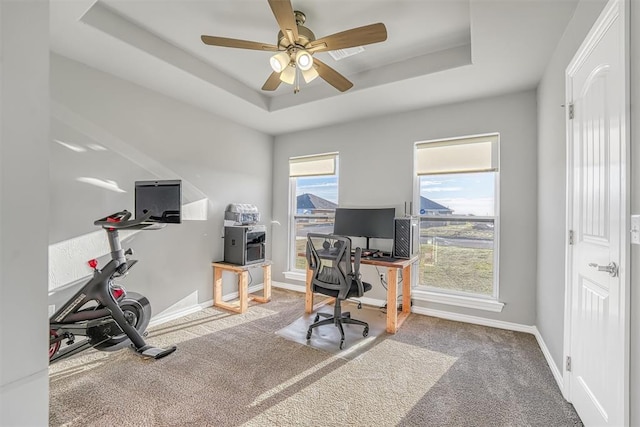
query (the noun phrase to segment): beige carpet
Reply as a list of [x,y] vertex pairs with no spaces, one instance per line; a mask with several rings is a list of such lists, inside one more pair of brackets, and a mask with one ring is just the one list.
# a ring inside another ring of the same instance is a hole
[[90,352],[50,367],[50,425],[55,426],[363,426],[567,426],[582,425],[572,406],[563,399],[533,335],[448,321],[412,314],[396,335],[382,334],[349,359],[284,338],[275,333],[300,318],[304,307],[303,295],[274,289],[272,303],[251,306],[247,313],[238,315],[211,308],[161,326],[151,331],[148,341],[157,345],[176,343],[179,349],[167,358],[157,361],[142,359],[127,349],[112,353]]

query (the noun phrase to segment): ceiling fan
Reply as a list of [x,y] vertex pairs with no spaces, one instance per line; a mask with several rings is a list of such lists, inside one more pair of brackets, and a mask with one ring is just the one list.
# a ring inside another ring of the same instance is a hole
[[293,10],[290,0],[267,0],[270,6],[280,29],[277,37],[278,45],[235,39],[205,35],[201,36],[202,41],[208,45],[246,49],[279,52],[270,58],[270,64],[273,71],[261,88],[266,91],[273,91],[277,89],[281,82],[294,85],[294,93],[298,93],[300,73],[307,83],[319,76],[339,91],[344,92],[352,87],[353,83],[335,70],[313,56],[314,53],[349,48],[385,41],[387,37],[386,26],[382,23],[372,24],[348,30],[317,39],[311,30],[304,26],[306,16],[302,12]]

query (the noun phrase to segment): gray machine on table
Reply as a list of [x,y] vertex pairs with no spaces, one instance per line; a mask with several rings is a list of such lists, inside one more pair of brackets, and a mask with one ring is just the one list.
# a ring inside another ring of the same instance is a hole
[[257,224],[260,220],[260,214],[256,206],[249,204],[229,204],[225,211],[224,244],[224,261],[228,263],[239,265],[246,265],[263,262],[265,260],[266,226]]

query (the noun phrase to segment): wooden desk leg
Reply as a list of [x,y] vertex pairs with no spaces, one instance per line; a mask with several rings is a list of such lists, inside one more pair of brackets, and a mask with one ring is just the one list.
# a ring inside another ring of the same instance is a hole
[[239,291],[238,289],[239,297],[239,304],[240,308],[239,313],[243,313],[247,310],[248,306],[248,271],[243,271],[238,273],[239,279]]
[[411,277],[412,265],[407,265],[409,266],[404,267],[402,272],[403,282],[403,290],[402,309],[402,313],[408,315],[411,311],[411,282],[412,278]]
[[398,319],[397,304],[397,268],[389,267],[388,270],[387,299],[387,320],[386,331],[389,333],[395,334],[397,330]]
[[396,330],[394,333],[397,331],[407,318],[411,312],[411,265],[405,266],[402,271],[402,311],[397,315]]
[[214,296],[214,305],[218,304],[222,302],[222,270],[214,267],[214,280],[213,284]]
[[306,275],[306,281],[305,304],[305,313],[313,313],[313,305],[314,297],[311,284],[313,271],[309,268],[307,268]]

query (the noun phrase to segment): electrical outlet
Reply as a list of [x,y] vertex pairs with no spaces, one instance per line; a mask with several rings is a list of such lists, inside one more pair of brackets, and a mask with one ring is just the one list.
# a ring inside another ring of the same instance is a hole
[[386,280],[385,274],[384,273],[380,273],[380,280],[381,282],[385,282]]

